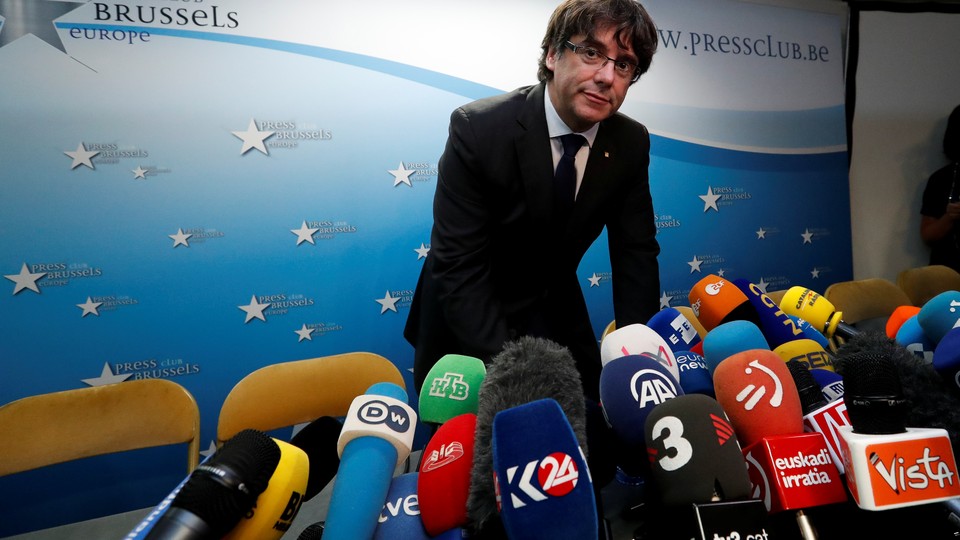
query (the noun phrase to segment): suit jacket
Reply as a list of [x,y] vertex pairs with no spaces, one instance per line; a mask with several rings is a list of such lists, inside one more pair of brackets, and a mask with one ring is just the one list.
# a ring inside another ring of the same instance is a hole
[[545,83],[463,105],[452,113],[447,144],[439,163],[430,249],[417,285],[404,334],[415,349],[414,384],[418,392],[429,369],[443,354],[454,353],[478,357],[486,362],[501,351],[504,342],[522,335],[539,335],[568,347],[576,359],[587,397],[598,397],[600,364],[599,349],[576,272],[582,257],[606,225],[611,259],[615,317],[619,326],[646,321],[658,310],[660,290],[654,212],[648,184],[649,136],[644,126],[619,113],[601,122],[572,213],[566,220],[554,215],[553,164],[544,108]]

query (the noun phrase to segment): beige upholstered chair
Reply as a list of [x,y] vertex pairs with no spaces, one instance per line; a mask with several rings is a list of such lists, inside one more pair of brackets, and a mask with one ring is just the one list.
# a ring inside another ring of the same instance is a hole
[[913,306],[922,307],[927,301],[943,292],[954,290],[960,291],[960,273],[947,266],[938,265],[909,268],[900,272],[897,278],[897,284],[906,294],[910,299]]
[[907,294],[891,281],[881,278],[867,278],[857,280],[838,282],[828,286],[823,295],[837,310],[842,312],[842,320],[847,323],[853,325],[872,319],[886,319],[898,306],[911,305],[911,301]]

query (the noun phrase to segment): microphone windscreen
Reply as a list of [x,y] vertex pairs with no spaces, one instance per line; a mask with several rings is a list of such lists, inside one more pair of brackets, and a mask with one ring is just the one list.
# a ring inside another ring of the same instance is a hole
[[831,402],[842,398],[844,394],[844,390],[842,377],[834,371],[817,368],[809,371],[821,389],[821,393],[826,401]]
[[822,333],[807,321],[797,316],[788,314],[788,316],[797,326],[803,333],[803,338],[815,341],[825,349],[830,349],[830,342]]
[[668,306],[657,313],[647,322],[647,326],[653,330],[665,340],[673,352],[688,351],[702,341],[697,329],[690,320],[677,309]]
[[785,361],[795,360],[805,365],[809,369],[822,369],[833,370],[833,360],[831,355],[815,341],[808,339],[798,339],[784,343],[777,347],[773,351]]
[[744,279],[738,279],[733,282],[745,295],[756,313],[757,324],[764,336],[770,348],[775,348],[787,342],[802,338],[803,332],[786,313],[782,311],[775,301],[769,297],[754,284]]
[[944,336],[938,344],[934,352],[933,359],[933,367],[936,372],[940,374],[946,385],[955,391],[960,390],[960,329],[952,329]]
[[810,323],[828,338],[832,337],[840,323],[842,316],[828,300],[821,295],[807,288],[799,286],[790,287],[784,294],[779,305],[784,312],[804,319]]
[[429,540],[430,538],[421,521],[418,500],[418,473],[412,472],[393,477],[389,487],[382,512],[380,516],[372,540]]
[[310,525],[303,530],[298,537],[297,540],[321,540],[324,528],[324,522],[316,522]]
[[675,379],[679,379],[679,372],[673,352],[666,340],[649,327],[642,324],[636,323],[616,329],[604,337],[601,343],[601,362],[604,367],[611,361],[624,356],[632,355],[647,354],[661,362],[671,373]]
[[540,399],[549,398],[556,400],[565,414],[581,446],[586,448],[585,398],[582,389],[582,383],[575,361],[567,348],[547,339],[526,336],[505,344],[504,349],[492,359],[487,368],[487,374],[481,385],[478,405],[473,464],[468,501],[468,515],[475,528],[482,529],[497,516],[496,498],[492,475],[491,432],[494,417],[500,411]]
[[493,467],[499,496],[501,516],[507,537],[528,540],[567,538],[596,538],[599,529],[596,502],[588,468],[577,439],[560,406],[553,399],[542,399],[500,411],[494,419],[492,433]]
[[684,394],[694,393],[707,395],[711,397],[715,397],[712,375],[705,361],[703,356],[690,351],[681,351],[676,353],[676,357],[680,374],[680,378],[679,382]]
[[928,338],[921,327],[917,316],[913,316],[902,323],[895,337],[895,342],[905,348],[926,363],[931,363],[937,344]]
[[769,350],[755,349],[738,353],[724,360],[714,371],[714,383],[717,400],[732,422],[741,445],[745,448],[766,436],[803,433],[802,416],[799,395],[786,365],[776,354]]
[[289,443],[301,449],[309,456],[309,474],[306,489],[303,496],[305,501],[312,499],[316,494],[323,490],[336,474],[340,462],[337,450],[337,444],[343,424],[335,417],[325,416],[311,422],[292,437]]
[[905,432],[907,404],[896,367],[891,359],[882,353],[870,352],[861,352],[844,357],[844,368],[843,375],[845,392],[844,399],[851,425],[855,433],[872,434],[889,434]]
[[600,395],[605,415],[614,432],[620,440],[632,446],[643,447],[645,443],[645,435],[643,429],[645,418],[655,406],[684,393],[679,384],[665,368],[654,359],[641,355],[623,356],[607,364],[601,372],[600,383]]
[[756,316],[749,317],[749,311],[753,311],[752,306],[741,290],[735,285],[716,275],[709,274],[696,283],[691,289],[688,296],[689,303],[697,318],[708,332],[726,321],[738,318],[738,314],[746,308],[746,319],[756,323]]
[[474,357],[455,354],[447,354],[439,359],[426,375],[419,399],[419,414],[421,421],[440,424],[456,416],[467,413],[476,413],[478,405],[478,391],[486,373],[486,367],[480,359]]
[[956,326],[960,317],[960,291],[944,291],[932,298],[923,305],[917,315],[919,323],[927,337],[936,345],[950,329]]
[[917,315],[921,308],[917,306],[904,305],[896,307],[888,318],[885,327],[885,332],[888,338],[895,338],[902,324],[908,319]]
[[703,342],[704,346],[704,358],[709,370],[713,373],[719,364],[727,358],[745,350],[760,349],[770,349],[761,331],[753,322],[742,321],[733,321],[719,325],[708,333]]
[[451,418],[442,424],[424,447],[419,473],[418,496],[423,526],[430,535],[436,535],[453,528],[467,525],[467,504],[474,453],[474,441],[477,419],[475,414],[467,413]]
[[827,404],[823,396],[820,385],[818,384],[810,370],[806,365],[797,360],[788,360],[786,364],[796,386],[800,400],[802,414],[806,415]]
[[646,417],[645,428],[647,449],[650,467],[664,503],[671,506],[708,503],[717,495],[722,501],[750,497],[750,485],[746,467],[736,433],[719,404],[708,396],[697,394],[677,396],[655,409]]

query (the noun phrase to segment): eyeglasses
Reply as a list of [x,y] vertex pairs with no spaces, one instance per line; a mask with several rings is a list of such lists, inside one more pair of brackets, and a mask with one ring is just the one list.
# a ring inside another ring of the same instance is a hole
[[640,78],[640,73],[637,64],[624,60],[618,60],[605,55],[595,48],[587,46],[574,44],[567,40],[564,45],[580,57],[583,62],[588,65],[596,65],[598,69],[602,68],[609,62],[613,62],[615,72],[619,77],[635,82]]

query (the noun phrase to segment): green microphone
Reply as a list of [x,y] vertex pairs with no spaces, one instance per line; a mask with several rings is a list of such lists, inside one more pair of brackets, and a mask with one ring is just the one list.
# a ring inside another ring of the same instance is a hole
[[454,417],[467,413],[478,413],[478,393],[482,382],[486,374],[486,368],[483,362],[475,357],[456,354],[448,354],[440,358],[427,374],[419,398],[419,410],[421,422],[441,424]]

